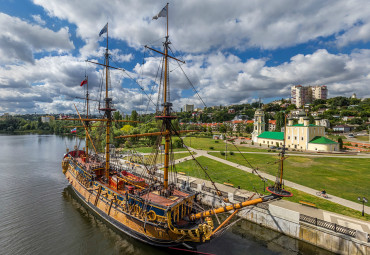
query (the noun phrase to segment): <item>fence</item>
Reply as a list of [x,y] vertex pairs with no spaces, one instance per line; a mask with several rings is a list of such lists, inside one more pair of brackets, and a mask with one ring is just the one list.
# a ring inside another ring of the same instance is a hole
[[334,231],[335,232],[347,235],[353,237],[357,236],[356,235],[356,230],[349,228],[333,223],[322,220],[312,217],[302,214],[300,214],[300,221],[311,224],[317,226]]

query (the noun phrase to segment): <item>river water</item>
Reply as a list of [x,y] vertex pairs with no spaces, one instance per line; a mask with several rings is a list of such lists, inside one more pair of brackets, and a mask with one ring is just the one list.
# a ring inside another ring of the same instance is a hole
[[[146,245],[114,231],[87,210],[75,196],[62,173],[61,161],[67,147],[72,148],[76,142],[73,138],[50,135],[0,135],[0,254],[8,255],[21,254],[145,254],[178,254],[177,250],[160,249]],[[296,240],[246,221],[239,221],[220,237],[211,242],[199,246],[198,251],[203,253],[232,255],[243,254],[332,254],[313,246]],[[183,254],[196,254],[187,252]]]

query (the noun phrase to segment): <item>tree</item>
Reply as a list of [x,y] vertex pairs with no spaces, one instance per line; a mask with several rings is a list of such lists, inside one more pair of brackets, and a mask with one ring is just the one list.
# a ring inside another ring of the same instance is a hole
[[327,104],[326,103],[326,100],[324,99],[317,99],[313,101],[312,106],[323,105]]
[[339,96],[340,97],[336,97],[328,99],[327,102],[329,104],[333,107],[337,107],[340,106],[340,107],[344,106],[348,106],[350,105],[350,101],[349,99],[345,97]]
[[279,112],[275,115],[276,121],[276,127],[275,131],[280,132],[282,127],[284,127],[285,123],[285,117],[283,112]]
[[[134,109],[131,114],[131,118],[130,116],[131,121],[137,121],[138,119],[138,114]],[[136,127],[137,125],[137,123],[133,123],[133,126]]]
[[342,138],[339,137],[337,141],[338,141],[339,145],[339,149],[342,150],[343,150],[343,142]]
[[221,126],[220,124],[219,131],[222,133],[226,133],[227,129],[225,125],[223,123]]
[[253,123],[249,123],[246,125],[245,132],[249,133],[252,133],[253,131],[254,126]]
[[128,125],[124,125],[120,130],[125,134],[129,134],[131,131],[133,127],[134,126]]
[[[114,120],[122,120],[123,118],[123,117],[119,111],[115,111],[117,112],[114,112],[113,117]],[[115,122],[115,127],[120,128],[122,128],[124,124],[121,122]]]

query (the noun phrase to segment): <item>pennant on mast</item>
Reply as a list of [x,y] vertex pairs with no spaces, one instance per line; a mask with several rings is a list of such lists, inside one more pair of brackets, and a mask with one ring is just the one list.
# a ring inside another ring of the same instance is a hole
[[82,85],[87,84],[87,79],[86,79],[82,81],[80,85],[80,86],[84,86]]
[[167,17],[167,4],[157,15],[153,16],[152,20],[153,19],[157,20],[159,17]]
[[102,34],[107,33],[108,27],[108,22],[102,29],[99,34],[99,38]]

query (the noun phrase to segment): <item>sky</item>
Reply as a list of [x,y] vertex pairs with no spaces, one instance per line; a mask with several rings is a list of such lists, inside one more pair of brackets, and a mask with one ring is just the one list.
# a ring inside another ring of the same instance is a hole
[[[85,61],[104,62],[107,33],[99,37],[100,30],[108,23],[110,65],[126,70],[112,70],[110,74],[110,95],[117,110],[129,114],[133,109],[143,114],[154,111],[157,98],[161,57],[158,53],[145,49],[145,44],[160,51],[165,37],[166,18],[152,19],[168,2],[169,34],[171,54],[186,63],[180,64],[172,59],[169,64],[171,101],[178,112],[185,104],[193,104],[197,107],[251,103],[260,99],[265,103],[278,99],[290,97],[290,88],[294,85],[327,85],[329,97],[342,96],[350,97],[355,92],[358,98],[370,98],[370,2],[366,0],[274,0],[230,0],[226,1],[216,0],[159,1],[149,0],[73,0],[0,0],[0,114],[53,113],[75,113],[74,104],[82,112],[84,101],[75,97],[84,97],[85,87],[79,85],[87,74],[89,81],[89,92],[92,99],[97,100],[101,99],[102,67]],[[97,113],[98,104],[92,100],[92,111]]]

